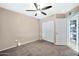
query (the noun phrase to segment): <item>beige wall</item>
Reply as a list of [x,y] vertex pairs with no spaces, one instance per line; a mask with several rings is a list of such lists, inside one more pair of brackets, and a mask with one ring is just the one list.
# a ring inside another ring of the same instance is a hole
[[39,27],[39,23],[37,19],[24,15],[10,11],[2,8],[0,8],[0,50],[2,50],[12,47],[16,46],[17,43],[16,42],[17,39],[20,44],[24,44],[32,41],[39,40],[39,30],[40,32]]

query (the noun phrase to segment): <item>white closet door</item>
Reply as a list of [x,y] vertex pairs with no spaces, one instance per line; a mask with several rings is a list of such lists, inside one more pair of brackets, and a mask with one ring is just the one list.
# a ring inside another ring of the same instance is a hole
[[55,33],[56,37],[56,44],[59,45],[66,45],[67,41],[66,43],[67,39],[66,41],[66,33],[67,35],[66,30],[66,19],[57,19],[55,20],[55,24],[56,28],[55,26],[56,34]]
[[54,25],[53,21],[50,21],[42,23],[42,39],[43,39],[50,42],[54,43]]

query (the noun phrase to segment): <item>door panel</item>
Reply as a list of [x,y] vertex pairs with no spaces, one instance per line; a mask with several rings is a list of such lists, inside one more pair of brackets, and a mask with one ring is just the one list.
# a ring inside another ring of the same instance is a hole
[[59,45],[66,45],[66,19],[57,19],[56,18],[55,23],[56,29],[55,27],[56,33],[56,44]]
[[43,39],[50,42],[54,42],[54,25],[53,21],[50,21],[42,23],[42,39]]

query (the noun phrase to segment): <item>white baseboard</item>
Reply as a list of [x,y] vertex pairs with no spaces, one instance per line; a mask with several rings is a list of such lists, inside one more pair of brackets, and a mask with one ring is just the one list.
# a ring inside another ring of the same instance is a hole
[[[17,43],[16,45],[13,45],[13,46],[2,49],[0,51],[3,51],[9,49],[16,47],[17,47]],[[23,43],[20,43],[20,46],[25,44],[30,43],[38,40],[31,40],[31,41]]]
[[79,53],[78,48],[73,48],[72,46],[68,45],[67,46],[76,52]]
[[20,42],[20,46],[26,44],[36,41],[38,40],[30,40],[32,41],[21,43]]
[[9,49],[16,47],[17,46],[10,46],[12,47],[8,47],[0,50],[1,51],[3,51]]
[[68,45],[66,44],[54,43],[56,45]]

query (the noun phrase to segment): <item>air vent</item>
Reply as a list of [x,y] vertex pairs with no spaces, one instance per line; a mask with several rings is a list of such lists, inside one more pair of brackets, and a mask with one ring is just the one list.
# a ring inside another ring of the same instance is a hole
[[65,14],[56,14],[56,18],[65,18]]

